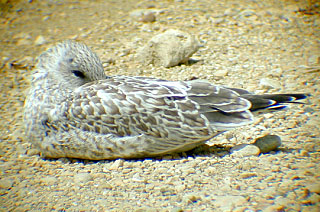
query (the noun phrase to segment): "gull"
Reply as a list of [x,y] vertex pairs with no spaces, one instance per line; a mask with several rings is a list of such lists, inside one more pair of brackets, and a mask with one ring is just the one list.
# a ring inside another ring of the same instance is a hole
[[138,158],[153,157],[173,153],[188,151],[204,143],[222,132],[253,123],[254,118],[252,112],[261,109],[282,109],[286,103],[297,103],[296,100],[307,98],[305,94],[272,94],[256,95],[244,90],[213,84],[204,80],[178,81],[169,81],[153,78],[137,76],[106,76],[101,62],[98,56],[85,45],[77,42],[68,40],[57,44],[44,52],[38,57],[36,65],[32,73],[31,85],[25,101],[24,112],[26,135],[32,144],[40,150],[42,156],[49,158],[72,158],[96,160],[123,158]]

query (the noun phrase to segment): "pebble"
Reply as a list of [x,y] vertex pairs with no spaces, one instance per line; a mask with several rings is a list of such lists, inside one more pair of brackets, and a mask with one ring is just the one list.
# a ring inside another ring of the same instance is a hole
[[313,113],[315,110],[311,107],[305,107],[304,110],[305,113]]
[[177,65],[181,63],[185,63],[189,60],[190,56],[197,51],[199,47],[199,43],[196,38],[188,33],[178,30],[170,29],[163,33],[157,35],[152,38],[146,45],[139,49],[137,57],[142,63],[147,64],[153,64],[159,66],[163,66],[167,68]]
[[239,144],[241,145],[237,145],[232,148],[231,151],[230,151],[233,156],[238,157],[256,156],[260,154],[260,152],[259,148],[253,145],[243,144]]
[[183,192],[185,190],[186,186],[184,185],[176,185],[175,188],[176,191],[179,192]]
[[0,150],[0,157],[4,156],[5,154],[5,153],[1,148]]
[[285,207],[286,206],[280,205],[272,205],[270,206],[269,206],[263,209],[265,210],[262,211],[268,212],[283,211],[284,211]]
[[116,170],[123,166],[124,162],[124,160],[122,159],[117,159],[117,160],[113,162],[113,163],[110,167],[109,169],[112,170]]
[[238,17],[241,18],[249,17],[257,14],[252,10],[248,9],[247,9],[245,10],[244,10],[238,14]]
[[31,156],[36,155],[40,155],[40,151],[37,149],[28,149],[27,151],[27,155]]
[[290,204],[290,200],[289,199],[282,196],[279,196],[275,198],[275,201],[276,205],[286,206]]
[[74,182],[77,183],[85,183],[92,180],[94,178],[90,175],[92,174],[86,173],[79,173],[75,175],[74,178]]
[[271,151],[276,150],[281,144],[281,138],[279,136],[275,135],[267,135],[256,139],[253,145],[257,146],[260,150],[261,153],[267,153]]
[[280,81],[272,79],[267,78],[264,78],[260,79],[260,85],[264,87],[270,88],[274,88],[278,89],[282,87],[281,86]]
[[228,75],[228,70],[224,69],[219,69],[221,70],[218,70],[214,72],[214,76],[223,77]]
[[273,73],[271,74],[279,77],[283,74],[283,70],[281,68],[277,68],[270,71],[270,73]]
[[310,204],[314,204],[312,205],[320,203],[320,195],[314,193],[312,194],[308,197],[307,202]]
[[308,65],[312,66],[315,65],[319,65],[320,63],[320,56],[318,55],[313,55],[309,57],[308,60]]
[[20,38],[22,39],[18,39],[17,44],[18,46],[23,45],[32,45],[32,41],[30,39],[26,38]]
[[46,43],[47,43],[47,41],[44,36],[40,35],[38,36],[37,36],[34,42],[35,45],[42,45]]
[[156,15],[155,17],[154,13],[150,12],[149,13],[143,14],[139,20],[139,21],[144,22],[148,23],[146,22],[152,22],[156,21]]
[[159,9],[152,8],[148,9],[137,9],[130,12],[130,16],[136,18],[138,18],[144,15],[145,14],[152,13],[157,15],[162,13],[166,10],[162,9]]
[[238,9],[232,8],[227,8],[224,12],[224,16],[233,16],[237,14],[238,13]]
[[48,176],[43,178],[42,177],[41,182],[43,182],[45,184],[53,184],[57,182],[57,178],[56,177]]
[[257,175],[257,173],[249,172],[244,172],[246,173],[241,173],[240,176],[242,179],[246,179],[254,177],[258,176]]
[[306,157],[310,156],[311,155],[307,152],[309,151],[304,150],[300,150],[299,152],[299,156]]
[[226,210],[229,210],[236,206],[239,206],[244,204],[248,201],[243,196],[227,195],[225,196],[218,196],[214,197],[214,205],[222,208]]
[[195,202],[196,202],[202,199],[201,198],[198,194],[189,194],[187,197],[188,200],[194,203]]
[[14,180],[10,179],[1,179],[0,182],[0,188],[3,189],[9,189],[13,186]]
[[306,184],[306,188],[311,192],[312,192],[316,193],[320,195],[320,182],[311,182],[313,183],[309,182],[311,183]]
[[112,184],[111,184],[107,182],[102,182],[101,185],[100,183],[98,187],[104,189],[112,189],[113,188]]
[[173,212],[184,212],[184,210],[180,207],[175,207],[171,210],[169,211]]

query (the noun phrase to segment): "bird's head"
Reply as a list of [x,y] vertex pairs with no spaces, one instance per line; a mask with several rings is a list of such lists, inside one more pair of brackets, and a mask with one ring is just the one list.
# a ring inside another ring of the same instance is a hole
[[86,45],[72,41],[68,40],[58,44],[51,48],[46,51],[39,56],[34,75],[34,81],[36,81],[44,79],[52,81],[52,83],[57,84],[66,88],[70,89],[74,89],[86,83],[106,78],[101,61],[96,54],[89,49]]

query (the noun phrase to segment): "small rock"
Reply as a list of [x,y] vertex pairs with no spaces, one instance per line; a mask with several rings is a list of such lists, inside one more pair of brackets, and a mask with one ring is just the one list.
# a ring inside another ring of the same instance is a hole
[[219,70],[214,72],[214,76],[223,77],[228,75],[228,70],[224,69]]
[[179,193],[184,191],[186,187],[184,186],[186,185],[177,185],[176,187],[175,185],[175,190]]
[[183,212],[184,210],[180,207],[173,207],[175,208],[171,209],[171,212]]
[[43,21],[47,21],[50,17],[48,14],[46,17],[45,15],[42,19]]
[[139,9],[135,10],[134,9],[131,13],[130,11],[130,16],[134,18],[140,17],[144,15],[145,13],[150,12],[150,11],[143,9]]
[[225,20],[225,18],[215,18],[213,21],[214,24],[218,25],[224,22]]
[[275,135],[267,135],[256,139],[256,141],[252,144],[259,148],[261,153],[267,153],[276,149],[281,145],[281,138],[279,136]]
[[5,154],[5,153],[1,148],[0,150],[0,157],[4,156]]
[[232,209],[233,207],[242,205],[246,203],[247,201],[243,196],[229,195],[225,196],[216,196],[215,198],[214,205],[225,208],[225,207],[228,208]]
[[280,82],[279,81],[267,78],[262,78],[260,81],[260,85],[264,86],[262,87],[275,88],[280,88],[281,86]]
[[306,185],[306,188],[310,191],[316,193],[320,195],[320,182],[312,182],[314,183],[310,183]]
[[119,179],[116,179],[112,180],[112,183],[113,187],[121,187],[125,186],[125,182],[124,184],[123,180]]
[[138,58],[142,63],[149,64],[153,64],[162,66],[167,67],[171,67],[188,61],[190,56],[198,50],[199,46],[199,42],[194,37],[187,33],[177,30],[173,30],[171,29],[161,34],[154,36],[146,45],[139,49],[138,54]]
[[30,56],[26,56],[24,57],[20,60],[19,61],[20,64],[32,64],[32,63],[34,59],[34,58]]
[[231,150],[231,154],[238,157],[255,156],[259,155],[260,153],[260,152],[259,148],[253,145],[243,144],[242,144],[234,146]]
[[281,68],[277,68],[272,70],[269,72],[273,74],[271,75],[279,76],[279,77],[283,74],[283,70]]
[[153,31],[151,25],[142,25],[144,26],[140,26],[142,27],[140,28],[142,32],[152,32]]
[[33,37],[29,34],[24,32],[20,32],[22,33],[19,33],[15,35],[13,35],[13,39],[20,39],[18,38],[26,39],[30,39]]
[[241,173],[240,176],[241,178],[246,179],[254,177],[258,176],[257,175],[257,174],[253,172],[244,172],[246,173]]
[[132,10],[134,11],[130,12],[130,16],[136,19],[136,18],[141,19],[144,15],[152,13],[153,15],[157,15],[162,13],[165,11],[162,9],[148,8],[150,9],[142,9]]
[[175,193],[175,191],[173,190],[174,189],[167,186],[162,186],[164,187],[160,187],[159,192],[160,190],[161,194],[166,196],[167,195],[171,195]]
[[253,16],[257,15],[256,14],[255,11],[248,9],[245,10],[241,12],[237,15],[237,18],[242,19],[247,18]]
[[48,176],[43,178],[42,177],[41,182],[43,182],[45,184],[53,184],[57,182],[57,178],[56,177]]
[[310,196],[306,199],[306,203],[310,205],[314,205],[320,202],[320,195],[313,193],[314,194],[310,194]]
[[285,206],[281,205],[273,205],[269,206],[265,208],[264,209],[265,212],[269,212],[280,211],[284,211]]
[[273,117],[275,115],[271,113],[267,113],[262,115],[266,118],[264,119],[269,119]]
[[274,201],[275,201],[275,205],[281,205],[285,206],[290,204],[290,200],[289,199],[282,196],[277,196],[279,197],[276,197]]
[[189,196],[187,197],[189,201],[194,202],[196,202],[202,199],[201,198],[199,195],[195,194],[189,194],[191,195],[187,195]]
[[104,189],[112,189],[113,187],[110,183],[106,182],[104,182],[100,184],[99,187],[99,188]]
[[110,170],[116,170],[120,168],[118,167],[122,167],[124,163],[124,160],[123,159],[119,159],[115,161],[114,162],[110,167]]
[[40,35],[35,39],[34,44],[37,45],[42,45],[46,43],[47,42],[45,38],[41,35]]
[[27,152],[28,157],[29,156],[40,155],[40,151],[37,149],[28,149]]
[[143,14],[139,20],[139,21],[144,22],[152,22],[156,21],[156,15],[155,17],[154,13],[150,12],[149,13]]
[[308,58],[308,63],[310,66],[315,65],[319,65],[320,63],[320,56],[318,55],[313,55]]
[[233,16],[237,14],[238,12],[239,11],[233,8],[229,8],[224,11],[224,16]]
[[30,40],[25,38],[22,38],[18,40],[17,43],[18,46],[23,45],[31,45],[32,44],[32,40],[31,42]]
[[305,107],[304,110],[305,113],[313,113],[315,110],[313,108],[309,107]]
[[309,151],[304,150],[300,150],[299,152],[299,156],[305,157],[309,157],[311,155],[307,152]]
[[74,181],[77,183],[85,183],[92,180],[93,179],[91,175],[88,173],[79,173],[74,176]]
[[14,181],[11,179],[1,179],[0,182],[0,188],[5,189],[10,189],[13,185]]

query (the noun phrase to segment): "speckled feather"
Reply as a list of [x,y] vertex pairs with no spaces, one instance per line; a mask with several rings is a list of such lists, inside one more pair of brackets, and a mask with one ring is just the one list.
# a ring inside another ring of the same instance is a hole
[[43,156],[53,158],[67,157],[97,160],[104,159],[150,157],[189,150],[205,142],[223,131],[248,124],[254,120],[249,108],[253,108],[252,101],[260,104],[254,109],[277,106],[282,102],[288,102],[303,98],[303,95],[277,100],[260,95],[258,99],[247,91],[212,85],[208,82],[200,80],[181,82],[175,82],[143,77],[114,76],[106,77],[101,63],[98,57],[85,45],[70,41],[66,41],[51,48],[41,55],[34,71],[31,87],[25,103],[25,111],[26,133],[32,143],[41,150]]

